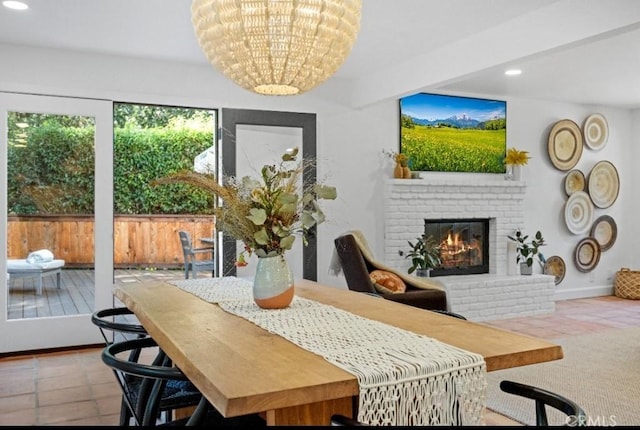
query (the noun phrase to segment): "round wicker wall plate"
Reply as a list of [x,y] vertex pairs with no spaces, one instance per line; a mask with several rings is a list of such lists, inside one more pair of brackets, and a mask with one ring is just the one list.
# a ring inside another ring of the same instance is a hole
[[597,241],[593,237],[588,237],[581,240],[575,248],[574,261],[578,270],[582,272],[588,272],[594,269],[597,265],[600,259],[601,250]]
[[617,226],[613,218],[607,215],[602,215],[595,220],[590,231],[590,237],[593,237],[598,243],[603,252],[611,248],[615,242],[617,237]]
[[602,114],[596,113],[587,117],[584,123],[583,127],[584,143],[590,148],[594,150],[601,150],[606,144],[609,136],[608,125],[606,118]]
[[574,234],[583,234],[587,232],[591,226],[593,219],[594,207],[587,193],[583,191],[577,191],[570,195],[565,205],[565,222],[570,232]]
[[618,196],[619,190],[619,178],[618,173],[615,167],[611,162],[605,160],[596,163],[590,172],[588,178],[588,189],[589,195],[595,206],[599,208],[608,208],[614,203]]
[[578,162],[581,156],[583,148],[583,142],[582,133],[579,126],[573,121],[568,119],[558,121],[554,124],[549,134],[548,141],[548,151],[551,162],[558,169],[564,171],[572,169]]
[[577,191],[585,191],[586,187],[586,180],[584,175],[581,170],[574,169],[569,172],[565,177],[564,185],[565,189],[565,193],[569,196]]
[[552,275],[555,277],[554,281],[556,286],[563,281],[566,271],[566,266],[564,261],[561,257],[557,256],[552,256],[547,259],[544,265],[543,270],[544,274]]

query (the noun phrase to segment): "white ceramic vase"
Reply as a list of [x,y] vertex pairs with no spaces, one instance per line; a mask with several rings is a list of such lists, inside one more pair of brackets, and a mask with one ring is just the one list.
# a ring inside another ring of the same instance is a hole
[[515,242],[509,241],[507,244],[507,275],[512,276],[517,274],[517,265],[516,261],[517,255],[517,246]]
[[522,176],[523,172],[523,167],[520,165],[513,165],[513,180],[516,181],[521,181],[523,180]]
[[522,181],[523,179],[523,166],[519,165],[511,164],[506,164],[505,167],[506,171],[505,172],[505,180],[518,181]]
[[504,178],[509,181],[513,180],[513,165],[511,164],[506,164],[505,167],[505,173]]
[[266,309],[279,309],[288,307],[294,296],[294,283],[293,274],[286,260],[283,255],[276,255],[278,256],[258,258],[253,287],[253,295],[255,303],[260,307]]

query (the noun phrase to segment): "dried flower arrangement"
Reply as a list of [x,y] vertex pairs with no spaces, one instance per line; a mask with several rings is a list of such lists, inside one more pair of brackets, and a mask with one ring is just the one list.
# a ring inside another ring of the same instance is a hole
[[282,254],[293,247],[296,235],[300,235],[306,247],[309,231],[312,227],[325,221],[324,215],[316,201],[320,199],[334,199],[338,196],[335,188],[317,183],[303,189],[298,185],[304,169],[301,163],[289,166],[297,160],[298,147],[284,153],[279,165],[264,165],[261,170],[261,179],[254,179],[247,176],[239,180],[232,176],[226,178],[224,185],[219,184],[213,175],[189,171],[177,173],[154,181],[154,184],[186,183],[211,192],[224,203],[213,211],[216,218],[216,228],[243,242],[245,246],[236,263],[239,266],[246,265],[244,254],[250,255],[255,252],[258,257],[268,257]]

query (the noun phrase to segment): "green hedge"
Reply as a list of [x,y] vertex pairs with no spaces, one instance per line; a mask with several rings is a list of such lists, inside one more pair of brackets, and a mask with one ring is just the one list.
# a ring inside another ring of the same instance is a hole
[[[44,125],[30,129],[26,146],[22,147],[10,145],[8,152],[8,206],[10,214],[22,215],[47,213],[52,214],[92,214],[94,209],[94,163],[93,130],[89,128],[64,127]],[[153,179],[184,169],[192,169],[195,156],[211,146],[212,132],[185,129],[124,129],[114,130],[114,213],[119,214],[212,214],[213,197],[202,191],[186,185],[166,185],[154,187],[150,185]]]

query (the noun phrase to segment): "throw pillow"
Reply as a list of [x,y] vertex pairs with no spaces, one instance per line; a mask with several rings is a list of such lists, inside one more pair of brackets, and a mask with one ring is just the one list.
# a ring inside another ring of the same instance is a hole
[[406,285],[402,279],[397,275],[393,273],[387,271],[379,270],[375,270],[370,273],[370,277],[376,289],[380,293],[404,293],[406,290]]

